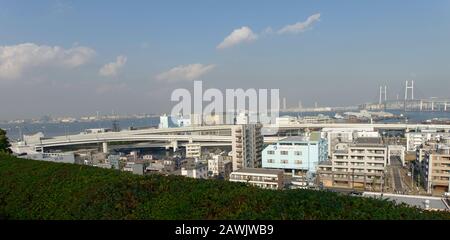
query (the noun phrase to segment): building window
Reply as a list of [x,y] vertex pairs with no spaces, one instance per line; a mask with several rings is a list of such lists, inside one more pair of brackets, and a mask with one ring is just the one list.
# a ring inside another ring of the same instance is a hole
[[269,159],[268,158],[267,163],[275,163],[275,160],[273,159]]
[[303,155],[302,154],[302,152],[300,151],[294,151],[294,155],[299,156]]
[[309,144],[305,143],[294,143],[294,145],[302,146],[306,146]]
[[302,161],[300,160],[295,160],[294,163],[300,165],[302,164]]
[[291,143],[279,143],[279,145],[289,146],[293,144]]
[[281,160],[281,163],[284,164],[288,164],[288,160]]
[[274,155],[275,153],[275,151],[271,150],[267,151],[267,154],[270,155]]
[[288,151],[280,151],[280,154],[283,155],[288,155]]

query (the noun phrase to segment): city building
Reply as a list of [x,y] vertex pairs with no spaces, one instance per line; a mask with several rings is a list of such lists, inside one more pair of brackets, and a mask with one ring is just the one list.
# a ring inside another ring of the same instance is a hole
[[191,118],[189,117],[190,118],[186,118],[183,116],[179,116],[177,119],[177,126],[182,127],[186,127],[191,126]]
[[29,153],[25,155],[19,157],[33,160],[37,160],[54,162],[65,163],[70,163],[74,164],[75,162],[75,157],[74,153],[70,152],[60,153],[48,153],[37,152],[33,153]]
[[248,114],[244,112],[240,112],[236,117],[236,124],[249,124],[249,118]]
[[439,132],[435,129],[423,129],[423,130],[416,132],[409,132],[405,133],[406,141],[406,145],[407,151],[413,151],[415,152],[419,147],[425,143],[431,141],[439,141],[444,138],[449,137],[450,137],[450,133],[446,132]]
[[228,179],[232,171],[232,160],[231,156],[216,155],[212,155],[212,159],[208,159],[208,175],[211,177],[216,177],[221,176],[226,179]]
[[178,124],[178,120],[172,116],[169,116],[165,114],[161,116],[160,117],[160,122],[158,128],[169,128],[178,127],[177,122]]
[[298,119],[298,122],[301,123],[330,123],[334,122],[334,119],[329,116],[321,114],[316,115],[318,116],[305,116]]
[[319,133],[314,133],[309,136],[296,136],[288,137],[266,147],[262,153],[262,168],[281,169],[290,172],[294,175],[298,174],[300,172],[308,172],[315,173],[317,165],[320,162],[326,161],[328,158],[328,148],[326,139],[321,138]]
[[142,163],[136,163],[132,165],[132,170],[133,174],[142,175],[144,174],[145,165]]
[[94,165],[94,166],[107,169],[111,169],[112,167],[112,165],[108,163],[100,163],[96,165]]
[[208,177],[208,169],[207,165],[200,162],[192,162],[187,164],[181,168],[181,175],[184,176],[197,179],[207,179]]
[[[431,194],[440,195],[445,192],[450,192],[450,145],[448,145],[441,144],[437,145],[431,145],[425,146],[417,150],[417,160],[415,163],[416,169],[419,173],[417,177],[419,182],[426,189],[427,193]],[[447,141],[450,143],[450,139]]]
[[240,169],[235,171],[231,173],[229,181],[234,182],[238,182],[245,183],[262,188],[269,189],[284,189],[284,171],[282,170],[269,169],[253,168],[246,168],[244,169]]
[[330,157],[334,151],[337,144],[342,143],[352,143],[355,138],[362,137],[380,137],[380,134],[372,128],[323,128],[321,132],[321,137],[327,139],[328,143],[328,153]]
[[189,158],[200,158],[201,154],[201,145],[198,143],[188,143],[190,144],[186,144],[186,157]]
[[289,125],[298,123],[297,119],[296,117],[288,116],[284,116],[280,117],[277,117],[275,120],[275,124],[278,125]]
[[358,138],[352,143],[342,143],[337,145],[337,149],[333,151],[332,158],[328,161],[319,163],[317,172],[319,185],[327,187],[357,188],[376,191],[380,191],[385,179],[385,168],[389,163],[387,146],[382,142],[381,138],[365,138]]
[[232,151],[233,167],[233,171],[244,168],[260,168],[262,165],[262,157],[263,137],[261,133],[262,124],[243,124],[241,125],[234,125],[232,128]]
[[110,164],[112,169],[114,169],[119,170],[120,168],[120,155],[116,155],[110,154],[112,155],[109,155],[107,159],[109,164]]
[[204,116],[205,118],[204,124],[209,125],[218,125],[225,124],[224,114],[211,114]]

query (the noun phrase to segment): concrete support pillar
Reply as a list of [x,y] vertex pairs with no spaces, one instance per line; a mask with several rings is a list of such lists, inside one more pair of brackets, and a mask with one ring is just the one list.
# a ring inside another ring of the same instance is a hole
[[434,111],[434,101],[432,101],[431,104],[431,110]]
[[445,102],[444,105],[444,111],[447,111],[447,102]]
[[402,150],[401,155],[402,166],[405,166],[405,150]]
[[172,149],[173,147],[173,152],[176,152],[178,149],[178,142],[176,140],[172,140],[174,141],[171,141]]
[[102,149],[103,153],[108,153],[108,143],[107,142],[103,142],[102,145]]

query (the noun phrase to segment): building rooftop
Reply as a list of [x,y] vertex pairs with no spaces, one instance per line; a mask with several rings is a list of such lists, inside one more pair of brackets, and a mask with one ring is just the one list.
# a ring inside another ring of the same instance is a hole
[[281,173],[282,175],[284,172],[283,170],[273,169],[254,168],[253,168],[245,168],[243,169],[239,169],[233,172],[242,173],[247,173],[264,174],[272,174],[276,175]]
[[186,164],[182,167],[182,169],[189,170],[200,169],[206,167],[207,167],[207,165],[203,163],[199,162],[198,163],[194,163]]
[[366,146],[371,147],[375,146],[379,147],[383,147],[386,145],[384,145],[382,140],[381,137],[359,137],[354,140],[353,144],[350,145],[355,146]]
[[360,137],[356,139],[355,139],[354,143],[359,144],[382,144],[382,141],[380,137]]
[[280,140],[280,142],[301,142],[314,141],[318,141],[322,138],[321,137],[319,132],[313,132],[309,137],[307,136],[290,136]]
[[302,141],[300,142],[308,141],[308,138],[304,136],[290,136],[280,140],[280,142],[297,142]]

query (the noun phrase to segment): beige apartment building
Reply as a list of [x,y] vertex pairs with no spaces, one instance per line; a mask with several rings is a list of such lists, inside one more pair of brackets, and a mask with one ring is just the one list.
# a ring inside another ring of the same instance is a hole
[[381,138],[376,138],[370,137],[368,138],[358,138],[353,143],[347,144],[344,143],[337,145],[330,160],[325,162],[319,163],[317,171],[318,178],[318,183],[326,187],[332,187],[349,188],[362,189],[376,191],[380,191],[383,186],[385,176],[385,169],[388,162],[388,149],[386,145],[382,143]]
[[260,168],[262,164],[263,136],[262,137],[261,132],[262,124],[242,124],[233,126],[232,131],[232,151],[233,171],[240,169],[247,168]]
[[419,181],[427,191],[429,194],[438,195],[442,195],[442,193],[450,191],[450,146],[446,145],[436,145],[432,146],[425,146],[422,148],[417,150],[416,170],[418,170],[419,174]]
[[186,157],[189,158],[200,158],[201,156],[201,145],[198,143],[190,143],[186,145]]

